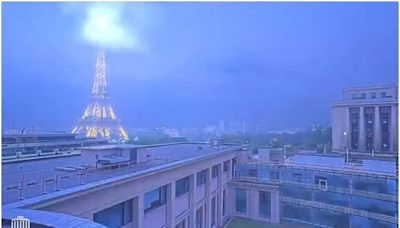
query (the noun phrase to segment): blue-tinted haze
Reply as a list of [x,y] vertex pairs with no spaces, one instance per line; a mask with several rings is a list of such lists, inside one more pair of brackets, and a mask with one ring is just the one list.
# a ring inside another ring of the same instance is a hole
[[[397,83],[398,44],[397,3],[148,3],[144,4],[127,3],[122,6],[121,22],[138,41],[133,48],[126,49],[106,48],[110,94],[118,115],[128,129],[161,125],[183,127],[202,126],[223,119],[235,118],[250,121],[265,121],[269,130],[304,126],[314,123],[330,123],[330,101],[339,98],[344,87]],[[36,127],[42,129],[70,130],[81,115],[89,99],[93,77],[97,48],[82,37],[82,30],[87,11],[93,5],[86,3],[3,3],[2,73],[3,105],[3,127]]]

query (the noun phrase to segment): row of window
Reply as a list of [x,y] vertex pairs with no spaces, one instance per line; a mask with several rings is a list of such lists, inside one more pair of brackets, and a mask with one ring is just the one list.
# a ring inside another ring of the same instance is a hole
[[[259,215],[260,217],[269,218],[271,217],[271,193],[266,191],[259,191]],[[237,188],[235,190],[235,206],[236,212],[245,213],[247,212],[247,189]]]
[[288,204],[286,203],[282,203],[282,218],[291,220],[302,221],[306,223],[312,223],[324,227],[368,227],[391,228],[395,228],[398,226],[395,224],[391,224],[364,217],[361,217],[353,215],[349,215],[321,209],[295,205]]
[[106,209],[98,212],[94,214],[94,220],[95,222],[106,226],[106,227],[113,228],[117,228],[132,222],[133,212],[132,213],[133,205],[133,200],[131,199],[113,206]]
[[[166,203],[166,185],[164,186],[160,187],[144,194],[144,207],[145,213],[159,207]],[[188,176],[180,179],[175,182],[175,197],[178,197],[188,192],[190,188],[190,177]],[[202,170],[196,174],[197,180],[197,186],[201,185],[206,183],[207,174],[207,170]],[[219,164],[212,167],[212,178],[218,177],[218,168]],[[229,161],[223,162],[223,170],[224,172],[228,170]]]
[[[131,199],[113,206],[98,212],[94,214],[94,221],[98,223],[102,224],[108,227],[113,228],[120,227],[129,223],[132,222],[132,218],[133,200]],[[144,194],[144,212],[147,213],[165,204],[166,204],[167,194],[167,185],[164,185],[148,192]],[[190,177],[188,176],[175,181],[175,197],[178,197],[188,192],[190,188]],[[206,183],[207,177],[207,170],[202,170],[196,174],[197,178],[197,185],[201,185]],[[213,179],[219,176],[219,165],[214,165],[211,170],[211,175]],[[215,223],[216,199],[215,196],[212,200],[212,204],[211,206],[214,213],[212,219],[213,223]],[[225,161],[223,164],[223,172],[227,172],[228,170],[229,161]],[[225,213],[225,190],[223,196],[223,213]]]
[[[352,94],[352,98],[353,100],[358,99],[366,99],[367,97],[366,93],[363,93],[359,94]],[[388,92],[381,92],[380,94],[382,99],[383,98],[389,98],[393,96],[390,95],[386,93]],[[370,94],[370,98],[374,99],[377,98],[377,93],[375,92],[371,93]]]
[[[204,228],[203,219],[204,221],[204,214],[205,206],[200,206],[196,211],[196,228]],[[217,197],[219,196],[216,196],[211,199],[211,226],[215,226],[217,217]],[[222,216],[225,216],[225,197],[226,193],[224,188],[222,195]]]
[[280,168],[276,166],[271,166],[257,167],[253,165],[241,164],[236,167],[235,178],[248,177],[256,178],[263,181],[278,180],[299,182],[318,185],[321,191],[328,188],[328,184],[330,187],[351,189],[384,194],[397,195],[398,185],[398,181],[395,179],[380,178],[360,176],[327,172],[322,172],[310,169]]

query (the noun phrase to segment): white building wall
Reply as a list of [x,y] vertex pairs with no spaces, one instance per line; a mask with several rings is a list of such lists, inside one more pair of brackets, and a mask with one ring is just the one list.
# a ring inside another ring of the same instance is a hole
[[343,150],[347,147],[348,147],[346,140],[346,136],[344,134],[345,131],[348,136],[350,135],[349,128],[349,121],[348,108],[346,107],[332,107],[332,148],[335,150]]
[[166,225],[166,206],[164,205],[149,212],[144,215],[144,218],[143,227],[162,227]]
[[[48,201],[36,205],[34,209],[38,209],[63,213],[92,220],[95,213],[130,199],[133,199],[133,227],[159,227],[163,226],[172,227],[178,222],[184,219],[187,221],[195,221],[195,215],[194,208],[201,206],[205,209],[204,214],[206,227],[210,227],[210,217],[211,198],[215,195],[219,197],[222,196],[220,188],[224,185],[218,183],[219,178],[221,182],[223,177],[211,179],[211,167],[215,165],[220,165],[219,175],[224,175],[221,168],[223,163],[236,157],[236,152],[222,154],[212,158],[197,161],[188,165],[176,167],[172,169],[159,171],[145,176],[124,180],[92,189],[92,191],[85,191],[74,193],[65,198],[60,198],[55,201]],[[193,176],[203,170],[207,170],[207,178],[208,182],[204,185],[199,186],[199,191],[196,184],[191,183],[192,189],[190,190],[197,199],[203,198],[196,204],[190,200],[192,195],[188,193],[175,199],[175,181],[187,176],[194,180]],[[167,204],[144,214],[143,210],[144,194],[147,192],[164,185],[167,185]],[[217,200],[217,210],[222,210],[222,200]],[[217,223],[222,224],[223,217],[219,214]],[[194,227],[194,222],[190,222],[191,226]],[[213,188],[214,194],[211,193]]]

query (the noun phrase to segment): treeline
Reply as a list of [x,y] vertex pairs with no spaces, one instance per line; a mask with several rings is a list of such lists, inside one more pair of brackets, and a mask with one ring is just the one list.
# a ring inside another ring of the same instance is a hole
[[222,135],[224,142],[231,143],[238,143],[249,144],[253,147],[266,147],[281,148],[285,145],[291,145],[294,147],[311,149],[324,150],[324,148],[329,151],[331,147],[332,129],[331,127],[326,127],[316,126],[318,127],[307,128],[303,130],[292,133],[279,133],[257,134],[250,134]]

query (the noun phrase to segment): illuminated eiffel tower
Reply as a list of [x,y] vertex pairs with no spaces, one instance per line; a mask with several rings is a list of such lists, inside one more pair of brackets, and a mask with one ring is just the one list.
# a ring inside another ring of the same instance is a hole
[[107,91],[106,66],[104,52],[100,51],[98,54],[96,65],[96,69],[90,104],[86,108],[76,127],[72,131],[72,133],[84,135],[87,137],[101,137],[107,139],[117,139],[120,141],[124,141],[128,140],[128,134],[122,127],[116,116],[116,115],[111,105]]

